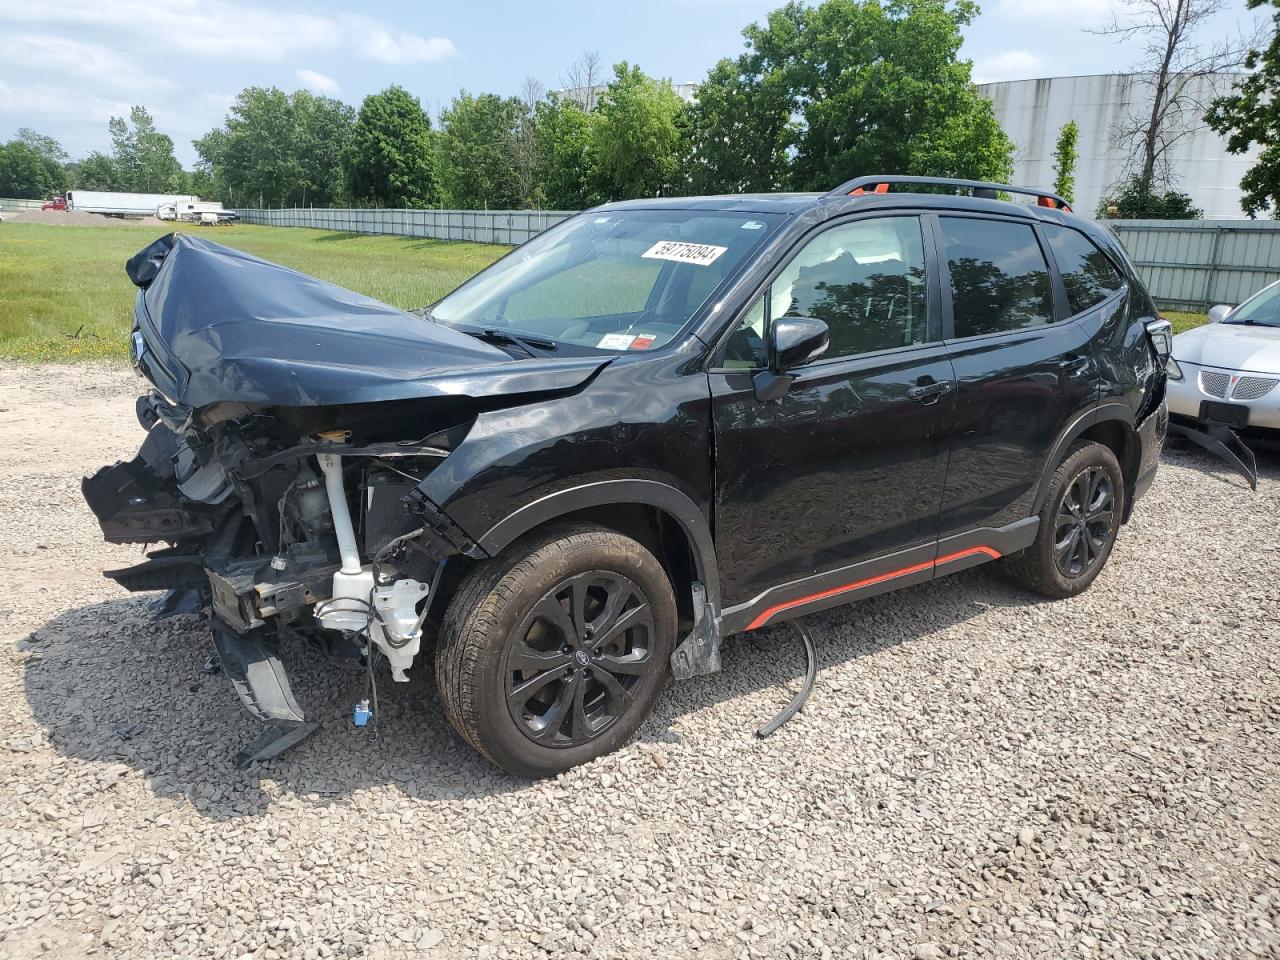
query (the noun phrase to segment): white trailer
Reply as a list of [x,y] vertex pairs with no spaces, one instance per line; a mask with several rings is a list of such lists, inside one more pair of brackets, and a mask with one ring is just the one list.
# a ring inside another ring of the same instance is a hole
[[199,202],[199,198],[191,195],[132,193],[71,190],[66,193],[66,205],[69,210],[119,216],[157,216],[162,206],[193,203]]
[[174,220],[207,224],[216,224],[236,220],[237,216],[234,212],[226,211],[220,201],[209,201],[196,200],[185,202],[163,203],[157,210],[156,215],[162,220]]

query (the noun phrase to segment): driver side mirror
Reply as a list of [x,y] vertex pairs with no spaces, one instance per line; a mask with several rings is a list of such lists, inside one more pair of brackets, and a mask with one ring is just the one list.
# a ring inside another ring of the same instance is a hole
[[1212,307],[1208,312],[1207,318],[1209,323],[1221,323],[1233,309],[1231,306],[1219,304]]
[[769,368],[758,371],[753,378],[756,397],[762,402],[777,399],[786,394],[794,377],[786,371],[811,361],[825,352],[829,345],[829,329],[825,322],[812,318],[796,316],[785,316],[773,323],[770,333]]

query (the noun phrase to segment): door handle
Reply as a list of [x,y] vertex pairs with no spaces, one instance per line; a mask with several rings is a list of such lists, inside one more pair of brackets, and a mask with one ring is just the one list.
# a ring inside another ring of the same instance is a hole
[[913,386],[907,390],[907,396],[911,399],[917,401],[928,401],[932,398],[936,398],[949,392],[954,388],[951,381],[938,381],[932,383]]

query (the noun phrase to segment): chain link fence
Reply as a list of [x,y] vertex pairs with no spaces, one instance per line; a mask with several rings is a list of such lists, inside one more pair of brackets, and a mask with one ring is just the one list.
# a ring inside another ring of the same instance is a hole
[[440,210],[386,208],[373,209],[349,208],[287,208],[283,209],[241,209],[236,211],[242,222],[274,226],[314,228],[365,234],[406,236],[500,244],[517,245],[573,215],[575,211],[516,211]]

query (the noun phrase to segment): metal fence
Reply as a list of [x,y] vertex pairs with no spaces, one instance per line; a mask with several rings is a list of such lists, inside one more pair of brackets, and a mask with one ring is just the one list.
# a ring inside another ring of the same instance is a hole
[[517,211],[439,210],[384,208],[377,209],[341,208],[287,208],[283,209],[241,209],[236,211],[243,222],[275,226],[306,227],[366,234],[392,235],[517,245],[571,216],[575,212],[555,211]]
[[0,198],[0,210],[39,210],[43,203],[48,201],[13,198]]
[[[1280,279],[1280,222],[1236,220],[1200,221],[1123,220],[1107,222],[1128,250],[1150,292],[1162,307],[1201,310],[1218,303],[1237,304],[1269,282]],[[238,209],[242,222],[276,226],[307,227],[366,234],[381,234],[517,245],[574,214],[570,211],[515,211],[295,208],[291,209]]]
[[1108,222],[1123,243],[1153,297],[1164,308],[1206,309],[1215,304],[1237,304],[1270,282],[1280,280],[1280,221],[1193,221],[1129,220]]

